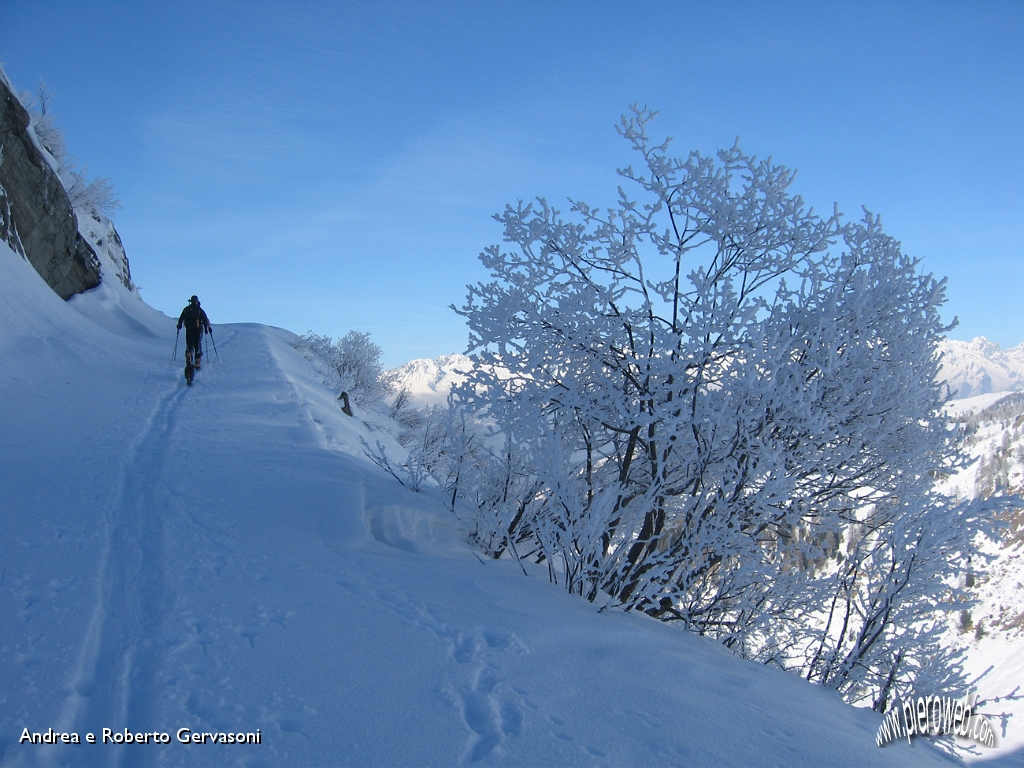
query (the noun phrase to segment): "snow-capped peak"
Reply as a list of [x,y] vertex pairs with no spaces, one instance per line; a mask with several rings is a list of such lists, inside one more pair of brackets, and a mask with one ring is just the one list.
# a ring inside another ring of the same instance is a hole
[[408,390],[411,403],[420,407],[445,402],[452,387],[462,383],[466,380],[466,375],[472,368],[474,364],[470,357],[460,354],[451,354],[432,359],[416,359],[389,371],[388,376],[395,386],[396,391]]
[[995,392],[1024,391],[1024,343],[1003,351],[997,344],[984,337],[977,337],[970,341],[944,339],[940,346],[943,357],[939,375],[940,379],[948,385],[953,396],[959,399]]

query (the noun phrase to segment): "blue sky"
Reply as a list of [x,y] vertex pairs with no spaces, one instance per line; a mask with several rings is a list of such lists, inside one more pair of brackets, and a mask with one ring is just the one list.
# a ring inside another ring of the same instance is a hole
[[859,217],[862,205],[881,215],[886,229],[932,273],[950,278],[945,318],[960,317],[954,339],[984,335],[1006,347],[1024,341],[1024,3],[1004,0],[969,3],[555,2],[255,2],[212,0],[107,2],[0,0],[0,60],[16,88],[32,91],[41,79],[55,92],[53,110],[73,153],[92,175],[110,177],[124,206],[114,217],[145,300],[171,316],[196,292],[214,322],[258,322],[337,336],[351,329],[370,332],[390,365],[465,349],[467,331],[448,305],[463,303],[466,284],[486,277],[475,256],[502,236],[491,215],[513,201],[543,196],[557,203],[570,196],[595,204],[613,203],[620,168],[634,161],[612,126],[634,101],[660,112],[654,130],[674,137],[677,152],[713,150],[740,140],[744,149],[799,170],[793,189],[818,209]]

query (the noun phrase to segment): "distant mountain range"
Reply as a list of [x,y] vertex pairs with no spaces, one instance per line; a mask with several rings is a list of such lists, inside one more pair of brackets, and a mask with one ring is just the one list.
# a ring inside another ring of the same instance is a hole
[[465,381],[465,374],[474,367],[471,358],[460,354],[453,354],[431,359],[416,359],[389,371],[388,375],[395,386],[396,390],[407,390],[412,404],[418,407],[427,407],[431,405],[445,403],[452,387]]
[[1024,391],[1024,343],[1004,350],[997,344],[983,337],[977,337],[970,341],[944,340],[940,347],[943,354],[940,379],[948,385],[953,396],[959,399],[997,392]]
[[[1024,343],[1005,350],[982,336],[969,341],[945,339],[939,346],[943,356],[939,379],[946,383],[955,398],[961,399],[990,393],[1024,391]],[[452,386],[465,380],[465,375],[473,366],[472,360],[465,355],[454,354],[431,359],[416,359],[394,369],[390,373],[397,388],[409,390],[411,401],[418,406],[444,403]]]

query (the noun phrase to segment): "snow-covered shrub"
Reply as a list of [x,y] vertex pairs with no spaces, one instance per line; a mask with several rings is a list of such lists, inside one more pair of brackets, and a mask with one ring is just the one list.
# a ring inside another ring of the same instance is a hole
[[420,440],[422,436],[422,431],[429,418],[430,409],[419,408],[413,404],[411,392],[406,386],[393,392],[388,413],[389,418],[398,426],[399,430],[396,438],[400,445],[406,446]]
[[837,211],[822,218],[789,191],[794,172],[745,154],[737,145],[708,158],[697,152],[676,159],[647,135],[651,112],[636,110],[618,129],[642,158],[641,168],[620,171],[639,198],[620,188],[618,203],[606,211],[575,201],[568,219],[544,201],[507,207],[499,216],[510,251],[491,246],[480,256],[493,281],[472,286],[462,309],[478,364],[458,393],[462,406],[491,420],[506,435],[506,456],[464,467],[480,479],[459,478],[459,494],[478,505],[483,544],[493,553],[512,541],[530,546],[569,589],[593,600],[603,593],[617,603],[717,638],[744,656],[783,666],[882,710],[914,682],[931,681],[937,691],[959,674],[958,662],[940,647],[940,612],[959,597],[956,578],[988,516],[980,505],[952,506],[932,490],[935,476],[957,462],[955,440],[940,411],[944,398],[936,380],[944,283],[922,273],[871,213],[847,223]]
[[26,92],[19,95],[20,100],[25,104],[31,117],[30,129],[40,144],[53,158],[56,170],[67,193],[72,206],[79,215],[98,214],[109,216],[122,207],[116,195],[112,182],[107,178],[88,179],[86,166],[79,168],[77,162],[68,150],[63,130],[55,124],[52,108],[52,93],[46,84],[41,82],[35,97]]
[[385,374],[380,362],[382,349],[370,340],[370,334],[351,331],[336,340],[310,332],[295,340],[294,346],[302,354],[315,363],[323,376],[325,384],[347,394],[353,402],[363,407],[381,402],[392,393],[392,386]]

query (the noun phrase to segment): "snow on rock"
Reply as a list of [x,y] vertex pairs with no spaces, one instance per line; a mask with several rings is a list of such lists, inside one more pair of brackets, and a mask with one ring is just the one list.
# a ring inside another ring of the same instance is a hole
[[75,213],[56,168],[56,161],[42,146],[30,124],[29,116],[0,66],[0,190],[0,230],[0,241],[19,244],[27,259],[60,297],[65,298],[98,285],[101,279],[100,260],[77,230]]
[[[539,578],[527,578],[510,562],[481,562],[434,494],[412,494],[363,457],[360,438],[377,435],[372,425],[343,415],[310,363],[293,350],[289,332],[253,324],[214,326],[218,347],[189,389],[170,358],[175,322],[104,292],[88,292],[69,305],[58,298],[22,258],[0,245],[0,352],[6,364],[0,386],[3,505],[0,509],[0,765],[503,765],[920,765],[949,763],[926,738],[875,747],[879,715],[845,705],[835,694],[777,670],[737,659],[721,646],[639,615],[597,609]],[[46,733],[49,728],[66,733],[167,733],[168,744],[20,744],[23,732]],[[259,734],[259,744],[182,744],[178,731]]]
[[131,277],[130,266],[121,239],[112,222],[109,218],[95,211],[77,211],[79,233],[89,242],[100,262],[102,278],[108,281],[115,279],[130,292],[138,294]]

